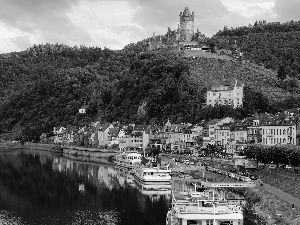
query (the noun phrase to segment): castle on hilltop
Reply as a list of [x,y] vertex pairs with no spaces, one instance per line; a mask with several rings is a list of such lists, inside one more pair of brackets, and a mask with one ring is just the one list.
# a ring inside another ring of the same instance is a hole
[[192,48],[196,49],[198,47],[200,51],[199,42],[205,38],[205,36],[199,32],[199,29],[195,34],[194,27],[194,22],[195,16],[194,12],[191,12],[188,7],[185,7],[184,11],[179,13],[180,21],[177,29],[173,30],[169,27],[166,34],[157,36],[153,32],[153,37],[142,41],[142,44],[147,47],[147,50],[156,50],[166,48],[179,49],[188,48]]
[[179,13],[181,14],[179,15],[180,19],[180,26],[178,27],[179,35],[179,40],[182,41],[192,41],[194,37],[194,17],[195,19],[194,11],[191,13],[188,7],[185,7],[184,11]]

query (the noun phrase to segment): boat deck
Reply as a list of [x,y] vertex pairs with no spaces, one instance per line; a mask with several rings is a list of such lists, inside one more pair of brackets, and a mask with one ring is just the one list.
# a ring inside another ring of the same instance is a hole
[[173,191],[173,203],[175,207],[174,208],[175,210],[182,214],[187,213],[203,213],[207,214],[208,213],[221,214],[242,213],[242,210],[240,206],[235,205],[231,204],[227,201],[222,199],[219,197],[215,196],[214,198],[207,193],[201,192],[189,192],[191,193],[185,192]]

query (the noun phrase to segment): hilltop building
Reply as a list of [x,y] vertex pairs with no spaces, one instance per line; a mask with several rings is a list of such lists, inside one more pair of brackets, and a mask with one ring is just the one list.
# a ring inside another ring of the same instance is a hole
[[243,104],[243,90],[244,84],[241,84],[236,80],[235,84],[233,85],[229,83],[228,82],[222,85],[214,86],[212,86],[211,90],[207,91],[207,94],[206,105],[216,106],[214,105],[229,105],[233,106],[233,108],[241,107]]
[[146,40],[142,41],[142,44],[147,47],[149,51],[166,48],[180,50],[180,49],[197,50],[202,50],[202,46],[201,48],[198,43],[206,37],[197,30],[195,34],[194,27],[194,22],[195,16],[194,12],[191,12],[188,7],[185,7],[184,11],[179,13],[180,20],[178,26],[178,28],[172,31],[169,26],[167,33],[164,35],[155,36],[155,33],[153,33],[153,37]]
[[193,40],[194,36],[194,20],[195,16],[194,12],[191,13],[188,7],[185,7],[184,11],[179,13],[181,14],[179,15],[180,19],[179,36],[179,40],[182,41],[189,42]]
[[88,108],[88,107],[89,106],[84,104],[79,110],[80,115],[81,114],[85,114]]

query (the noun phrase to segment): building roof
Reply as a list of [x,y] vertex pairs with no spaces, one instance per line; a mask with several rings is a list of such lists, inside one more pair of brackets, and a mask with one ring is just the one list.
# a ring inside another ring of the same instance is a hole
[[121,128],[110,128],[109,131],[109,135],[115,137],[117,137],[119,133],[120,129]]
[[217,90],[215,89],[220,89],[222,87],[226,88],[226,90],[223,90],[224,91],[233,90],[233,89],[235,86],[240,87],[244,86],[243,85],[243,83],[239,80],[227,79],[222,80],[224,81],[220,81],[216,83],[210,87],[210,91],[222,91],[222,90]]
[[88,107],[88,105],[83,105],[83,107],[82,105],[80,109],[87,109]]
[[134,131],[146,131],[149,126],[147,125],[136,125],[133,130]]
[[99,131],[103,132],[112,124],[108,123],[103,124],[99,125]]
[[191,15],[190,11],[188,7],[189,6],[186,6],[183,13],[183,16],[188,17],[192,16]]
[[216,123],[220,121],[220,119],[215,119],[211,120],[208,122],[206,124],[207,127],[211,125],[215,125]]

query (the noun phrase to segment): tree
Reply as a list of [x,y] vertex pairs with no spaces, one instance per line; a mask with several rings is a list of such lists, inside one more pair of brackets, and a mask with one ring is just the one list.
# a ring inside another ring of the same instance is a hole
[[211,53],[215,53],[216,51],[216,44],[213,42],[212,41],[209,45],[209,46]]
[[284,65],[281,65],[279,68],[279,70],[277,72],[278,79],[282,81],[285,79],[286,79],[287,75],[286,69]]

